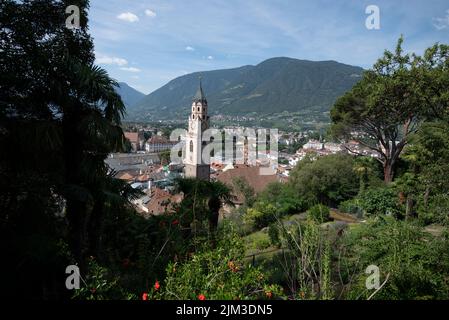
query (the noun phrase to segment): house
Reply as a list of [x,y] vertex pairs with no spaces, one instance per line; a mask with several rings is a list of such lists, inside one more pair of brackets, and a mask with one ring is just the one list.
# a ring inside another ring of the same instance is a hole
[[182,200],[182,195],[180,194],[173,195],[169,192],[165,190],[159,188],[155,188],[151,191],[150,200],[146,206],[148,215],[160,215],[172,209],[174,205],[180,203]]
[[324,149],[330,151],[332,153],[337,153],[343,151],[344,148],[343,148],[341,144],[335,143],[331,143],[329,142],[324,144]]
[[163,137],[158,135],[154,135],[150,139],[149,138],[145,144],[145,151],[151,153],[157,153],[169,150],[178,142],[173,142]]
[[[244,165],[237,165],[232,169],[230,169],[223,172],[218,173],[217,180],[227,185],[231,188],[235,187],[234,186],[234,182],[236,178],[242,178],[256,193],[260,193],[262,191],[271,183],[279,181],[279,177],[275,174],[269,175],[260,175],[260,171],[261,167],[250,166]],[[243,195],[238,193],[234,189],[233,194],[237,199],[235,204],[242,204],[244,199]]]
[[144,135],[142,131],[138,131],[140,132],[124,132],[125,138],[131,143],[132,151],[135,152],[143,150],[144,146],[144,142],[145,140]]
[[303,149],[320,150],[322,150],[324,148],[324,144],[321,142],[317,140],[311,139],[305,145],[304,143]]

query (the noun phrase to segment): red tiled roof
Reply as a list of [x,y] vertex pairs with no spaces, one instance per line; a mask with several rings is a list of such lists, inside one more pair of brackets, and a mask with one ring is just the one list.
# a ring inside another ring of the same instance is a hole
[[[218,174],[216,179],[226,184],[233,189],[233,182],[235,178],[240,177],[244,179],[248,184],[248,185],[252,187],[256,193],[260,193],[262,191],[271,183],[279,181],[279,179],[276,174],[270,175],[260,175],[260,167],[251,167],[243,165],[239,165],[232,169]],[[241,201],[242,195],[236,194],[234,195]]]
[[136,132],[124,132],[125,138],[127,138],[130,142],[134,143],[138,143],[138,133]]
[[155,188],[151,195],[151,199],[147,206],[149,215],[154,215],[163,214],[166,210],[170,210],[174,203],[178,203],[182,200],[182,196],[178,194],[174,196],[167,191],[157,188]]
[[170,143],[170,141],[164,137],[158,135],[154,135],[149,139],[148,138],[147,143],[152,144],[166,144]]

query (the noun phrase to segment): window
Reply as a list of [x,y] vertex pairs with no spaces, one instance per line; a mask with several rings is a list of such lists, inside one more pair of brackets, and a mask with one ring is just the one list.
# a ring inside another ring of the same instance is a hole
[[194,149],[193,142],[193,141],[190,141],[190,152],[193,152],[193,147]]

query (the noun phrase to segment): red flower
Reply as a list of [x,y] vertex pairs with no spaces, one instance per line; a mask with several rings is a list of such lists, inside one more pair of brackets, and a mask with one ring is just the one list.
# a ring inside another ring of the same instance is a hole
[[156,280],[154,287],[154,288],[156,291],[159,290],[160,286],[159,282],[157,281]]
[[268,291],[266,293],[267,298],[270,299],[272,298],[272,292]]
[[172,225],[178,225],[179,223],[179,221],[178,220],[174,220],[172,223]]
[[206,300],[206,297],[202,294],[201,293],[198,297],[199,300]]
[[143,293],[142,298],[142,300],[148,300],[148,293]]

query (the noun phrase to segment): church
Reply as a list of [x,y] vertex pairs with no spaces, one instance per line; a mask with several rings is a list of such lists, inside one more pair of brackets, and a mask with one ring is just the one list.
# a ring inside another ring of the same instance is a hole
[[210,160],[203,157],[203,151],[208,142],[202,140],[203,133],[210,127],[210,119],[208,115],[208,103],[202,88],[201,78],[199,87],[192,101],[191,113],[189,119],[188,131],[185,138],[185,144],[186,148],[184,160],[184,169],[185,177],[190,178],[196,178],[208,181],[210,180]]

